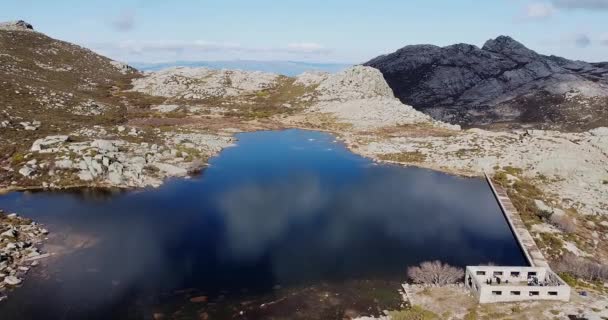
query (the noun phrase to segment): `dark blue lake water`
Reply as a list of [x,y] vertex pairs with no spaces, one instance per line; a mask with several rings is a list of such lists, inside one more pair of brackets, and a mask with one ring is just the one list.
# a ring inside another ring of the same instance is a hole
[[[157,189],[120,193],[86,190],[69,193],[13,193],[0,197],[0,208],[16,212],[47,225],[53,234],[48,248],[66,253],[50,260],[29,276],[24,286],[11,293],[7,301],[0,303],[0,319],[150,319],[157,310],[183,310],[175,304],[174,294],[205,295],[208,304],[196,306],[195,314],[213,314],[213,308],[233,310],[210,319],[227,318],[247,301],[261,297],[278,297],[292,288],[304,288],[324,283],[336,288],[353,281],[384,281],[395,284],[405,280],[407,267],[428,260],[438,260],[460,266],[493,262],[498,265],[525,265],[525,260],[485,181],[461,178],[423,169],[379,165],[351,153],[329,134],[298,130],[238,134],[238,145],[223,151],[200,176],[187,180],[173,180]],[[358,309],[366,307],[349,298]],[[236,314],[234,318],[247,319],[247,315]],[[172,307],[159,307],[169,300]],[[182,319],[174,314],[169,319]],[[290,306],[283,306],[288,315]]]

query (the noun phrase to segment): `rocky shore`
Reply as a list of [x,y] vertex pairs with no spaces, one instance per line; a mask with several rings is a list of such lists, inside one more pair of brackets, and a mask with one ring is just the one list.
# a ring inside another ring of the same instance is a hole
[[19,174],[34,183],[40,180],[42,188],[56,188],[74,185],[102,187],[137,188],[150,186],[157,187],[161,185],[163,180],[170,177],[184,177],[205,165],[205,160],[232,144],[234,138],[230,137],[183,130],[168,132],[153,130],[147,134],[152,134],[157,143],[147,142],[142,131],[135,128],[128,129],[121,125],[110,130],[100,127],[82,130],[66,135],[49,136],[36,140],[24,158],[28,161],[19,169]]
[[13,213],[10,214],[0,210],[0,301],[6,299],[9,291],[22,284],[24,278],[31,268],[38,266],[38,260],[47,256],[40,251],[39,246],[46,238],[48,231],[38,224]]

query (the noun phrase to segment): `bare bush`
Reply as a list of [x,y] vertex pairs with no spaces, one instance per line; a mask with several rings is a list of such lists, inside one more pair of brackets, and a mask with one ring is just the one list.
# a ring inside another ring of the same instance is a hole
[[440,286],[460,282],[464,277],[464,272],[462,269],[445,264],[439,261],[435,261],[431,262],[424,262],[419,265],[421,266],[410,267],[408,270],[408,277],[415,283],[421,284],[438,285]]
[[564,214],[560,215],[557,215],[553,214],[550,219],[552,223],[553,224],[557,227],[563,231],[567,233],[572,233],[576,232],[576,223],[575,223],[573,218],[569,216]]
[[557,272],[567,273],[578,278],[590,281],[594,281],[599,280],[604,281],[608,280],[608,266],[597,263],[585,258],[578,257],[572,254],[565,254],[562,258],[555,266]]

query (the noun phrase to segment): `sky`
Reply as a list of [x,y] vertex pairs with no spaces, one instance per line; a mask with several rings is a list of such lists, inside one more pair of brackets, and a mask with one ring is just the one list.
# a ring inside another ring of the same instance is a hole
[[33,24],[35,29],[52,37],[81,45],[115,59],[127,62],[157,62],[223,60],[269,60],[346,63],[360,63],[410,44],[433,44],[442,46],[458,43],[468,43],[480,46],[487,40],[502,35],[509,35],[537,52],[588,61],[608,61],[608,0],[256,0],[110,0],[100,1],[68,0],[0,0],[0,22],[21,19]]

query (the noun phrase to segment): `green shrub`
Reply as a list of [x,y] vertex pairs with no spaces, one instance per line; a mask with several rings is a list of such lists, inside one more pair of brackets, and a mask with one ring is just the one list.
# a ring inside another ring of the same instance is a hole
[[510,166],[507,166],[502,169],[509,174],[513,175],[514,176],[518,176],[523,174],[523,170],[520,168],[518,168]]
[[11,162],[13,165],[21,163],[25,161],[25,158],[23,154],[21,153],[16,153],[12,155]]
[[426,155],[418,151],[413,152],[409,152],[393,153],[381,155],[379,156],[381,160],[393,161],[397,162],[408,163],[420,163],[426,161]]
[[472,309],[469,309],[467,314],[465,315],[464,320],[476,320],[478,319],[477,312],[475,308],[470,308]]

